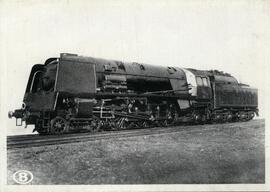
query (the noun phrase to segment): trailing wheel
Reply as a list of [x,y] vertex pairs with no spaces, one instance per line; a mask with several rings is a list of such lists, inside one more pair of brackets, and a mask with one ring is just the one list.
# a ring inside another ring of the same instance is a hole
[[201,116],[199,112],[195,112],[195,110],[192,115],[193,120],[194,124],[200,124],[201,122]]
[[53,119],[51,121],[50,134],[62,134],[67,131],[68,127],[67,121],[63,118],[58,116]]

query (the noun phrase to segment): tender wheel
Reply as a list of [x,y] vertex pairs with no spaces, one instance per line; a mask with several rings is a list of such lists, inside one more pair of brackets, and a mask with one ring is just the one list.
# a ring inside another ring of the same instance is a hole
[[249,119],[247,120],[252,120],[254,117],[255,116],[254,112],[249,112]]
[[205,124],[207,120],[207,117],[204,113],[203,115],[202,113],[201,118],[200,124]]
[[233,114],[230,110],[227,115],[227,122],[232,122],[233,120]]
[[64,118],[60,117],[55,117],[55,118],[51,120],[51,126],[50,133],[53,134],[62,134],[67,131],[67,122]]

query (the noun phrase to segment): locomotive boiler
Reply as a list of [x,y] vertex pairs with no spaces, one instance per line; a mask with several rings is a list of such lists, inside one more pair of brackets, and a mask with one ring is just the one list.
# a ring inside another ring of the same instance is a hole
[[205,71],[186,68],[157,66],[133,62],[132,63],[94,58],[64,53],[58,58],[48,58],[44,64],[37,64],[32,67],[23,100],[22,108],[9,113],[9,118],[16,117],[16,125],[22,125],[22,121],[27,125],[31,124],[35,126],[34,130],[41,134],[60,134],[69,132],[85,130],[90,131],[131,129],[132,128],[144,128],[156,126],[170,126],[187,123],[193,123],[198,124],[218,122],[249,121],[258,113],[258,104],[257,89],[239,83],[234,77],[229,74],[218,71]]

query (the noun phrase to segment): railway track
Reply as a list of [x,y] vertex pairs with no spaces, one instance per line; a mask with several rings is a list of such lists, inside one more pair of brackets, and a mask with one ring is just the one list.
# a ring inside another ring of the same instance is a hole
[[[111,139],[131,137],[142,136],[161,134],[167,134],[177,132],[189,133],[205,131],[209,130],[218,129],[217,124],[208,124],[204,125],[192,125],[186,126],[168,127],[164,128],[158,127],[156,128],[138,129],[119,131],[102,132],[94,133],[82,133],[58,135],[49,135],[45,136],[35,135],[25,135],[7,136],[7,150],[14,149],[44,146],[51,145],[55,145],[71,143],[83,142],[100,140],[105,139]],[[244,123],[256,123],[257,119],[252,121],[246,122],[229,123],[225,124],[227,128],[234,127],[237,123],[240,127]]]

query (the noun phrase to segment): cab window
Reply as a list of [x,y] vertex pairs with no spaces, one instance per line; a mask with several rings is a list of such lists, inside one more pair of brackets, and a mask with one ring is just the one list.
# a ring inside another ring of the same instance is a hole
[[199,86],[203,86],[203,82],[201,77],[196,77],[197,85]]
[[209,86],[208,81],[206,77],[204,77],[202,78],[203,82],[204,87],[205,86]]

